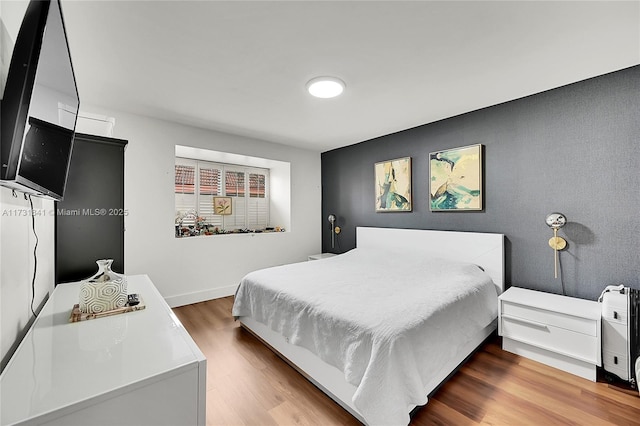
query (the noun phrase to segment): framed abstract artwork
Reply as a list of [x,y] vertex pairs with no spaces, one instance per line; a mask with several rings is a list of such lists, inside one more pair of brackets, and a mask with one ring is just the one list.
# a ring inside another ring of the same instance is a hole
[[410,212],[412,209],[411,192],[411,180],[412,176],[411,165],[411,156],[397,159],[375,163],[374,169],[375,173],[375,208],[376,212]]
[[468,146],[429,153],[430,173],[430,211],[479,211],[483,209],[482,178],[483,174],[482,165],[482,144]]
[[232,215],[232,201],[231,197],[213,197],[214,214],[219,215]]

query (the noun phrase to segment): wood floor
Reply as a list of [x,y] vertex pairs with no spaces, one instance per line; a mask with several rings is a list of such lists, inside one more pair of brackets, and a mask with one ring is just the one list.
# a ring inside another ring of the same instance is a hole
[[[436,392],[425,407],[418,411],[412,421],[414,425],[640,425],[640,397],[635,393],[610,385],[603,381],[594,383],[501,350],[498,337],[486,344],[449,380]],[[207,425],[359,425],[358,421],[330,399],[234,321],[230,314],[233,298],[228,297],[173,309],[207,358]]]

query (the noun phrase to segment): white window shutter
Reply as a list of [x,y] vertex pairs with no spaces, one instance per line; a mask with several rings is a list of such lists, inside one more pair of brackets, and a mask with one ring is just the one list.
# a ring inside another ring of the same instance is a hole
[[248,198],[248,204],[249,204],[247,213],[248,225],[247,225],[249,229],[265,229],[268,225],[268,204],[264,198]]
[[246,201],[245,197],[232,197],[232,214],[223,216],[224,218],[225,229],[229,231],[237,229],[246,229]]

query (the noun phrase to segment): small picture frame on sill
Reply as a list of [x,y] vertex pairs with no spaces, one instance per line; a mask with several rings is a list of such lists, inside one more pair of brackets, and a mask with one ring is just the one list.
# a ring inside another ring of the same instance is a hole
[[232,197],[213,197],[213,202],[214,214],[219,215],[232,215]]

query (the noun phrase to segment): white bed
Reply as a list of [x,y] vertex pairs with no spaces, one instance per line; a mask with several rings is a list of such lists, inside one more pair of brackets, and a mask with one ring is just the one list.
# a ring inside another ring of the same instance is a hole
[[358,227],[357,232],[357,248],[340,256],[261,270],[248,274],[237,290],[233,311],[244,327],[256,335],[326,393],[362,422],[369,424],[408,424],[410,410],[427,402],[427,396],[496,329],[497,297],[504,289],[504,261],[503,234],[496,234]]

